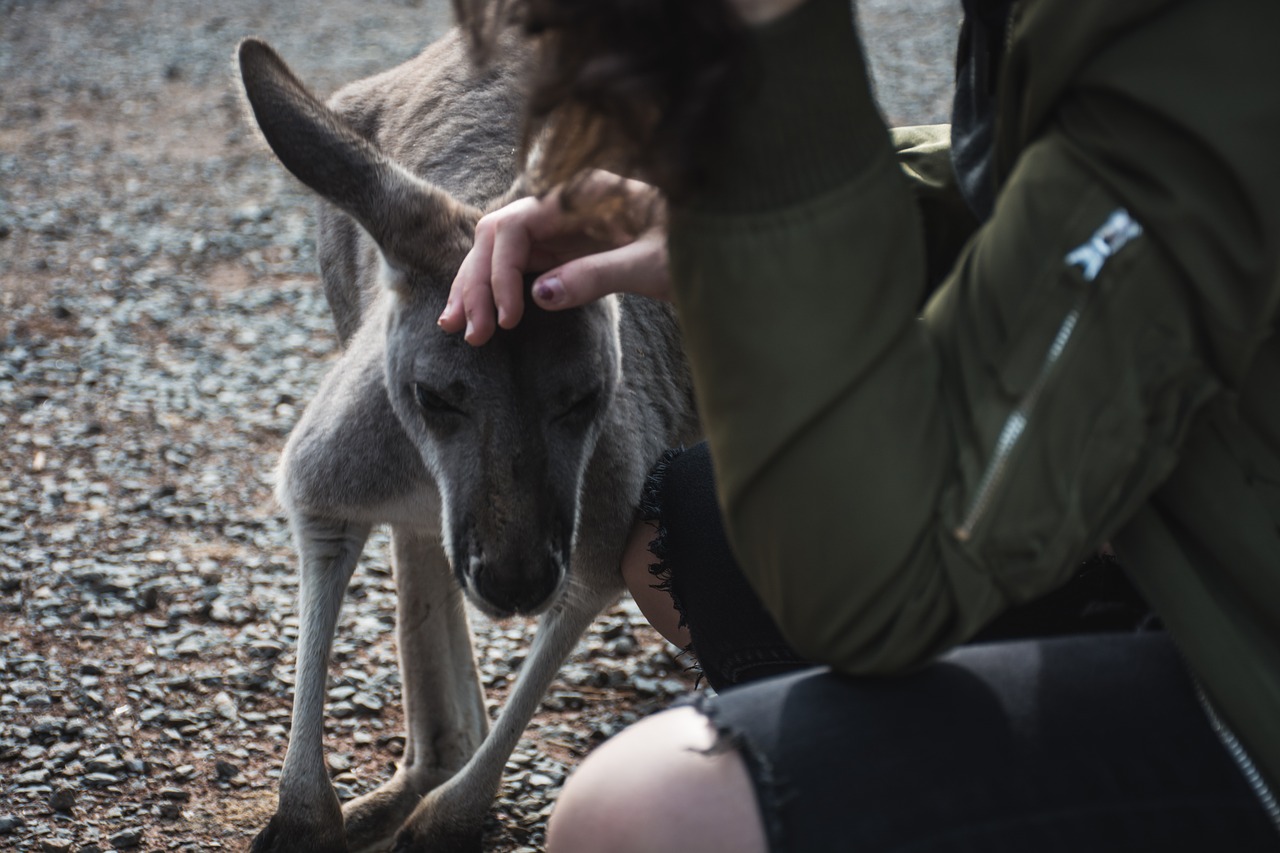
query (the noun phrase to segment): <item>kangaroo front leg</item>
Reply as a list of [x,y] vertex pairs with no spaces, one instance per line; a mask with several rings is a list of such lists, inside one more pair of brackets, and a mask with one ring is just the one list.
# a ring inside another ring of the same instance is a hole
[[370,529],[369,525],[304,517],[294,522],[294,538],[301,560],[299,617],[300,621],[291,734],[280,782],[278,811],[253,843],[252,853],[347,853],[342,813],[326,769],[323,754],[324,707],[331,644],[343,596]]
[[608,581],[589,587],[576,585],[543,617],[532,647],[507,702],[484,743],[458,773],[425,796],[397,838],[394,850],[398,853],[424,853],[428,851],[480,851],[483,822],[500,784],[503,769],[556,673],[590,623],[621,592],[621,583],[614,571]]
[[393,561],[397,592],[397,636],[406,723],[406,745],[403,759],[394,777],[384,786],[344,806],[348,843],[353,851],[384,849],[427,792],[444,782],[466,763],[485,736],[488,720],[475,665],[471,637],[462,597],[436,535],[396,526],[392,533]]

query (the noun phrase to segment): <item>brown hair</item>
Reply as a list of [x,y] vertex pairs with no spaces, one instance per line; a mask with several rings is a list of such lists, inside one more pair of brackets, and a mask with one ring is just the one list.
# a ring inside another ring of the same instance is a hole
[[741,48],[743,24],[725,0],[453,0],[456,14],[482,58],[505,26],[519,24],[536,42],[536,59],[530,83],[525,132],[526,149],[536,138],[542,151],[535,179],[542,188],[568,184],[589,168],[603,168],[657,184],[669,197],[678,198],[697,185],[720,127],[720,108]]

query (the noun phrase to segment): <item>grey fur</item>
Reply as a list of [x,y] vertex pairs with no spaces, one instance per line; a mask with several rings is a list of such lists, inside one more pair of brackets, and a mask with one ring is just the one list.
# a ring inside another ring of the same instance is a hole
[[[691,387],[671,308],[639,298],[610,297],[583,308],[553,314],[530,307],[520,325],[478,349],[440,331],[435,323],[482,211],[519,196],[518,126],[524,46],[508,35],[490,69],[474,70],[458,33],[452,33],[397,69],[349,85],[324,105],[310,94],[266,44],[248,39],[238,48],[241,72],[256,121],[285,166],[329,202],[321,208],[318,249],[324,285],[344,351],[291,434],[280,463],[279,498],[289,514],[301,563],[299,645],[292,735],[281,778],[279,810],[254,843],[254,851],[432,850],[475,849],[505,763],[552,678],[586,626],[621,591],[618,563],[646,472],[664,448],[692,440],[699,434]],[[375,524],[391,524],[407,741],[402,766],[384,787],[340,808],[322,760],[323,707],[330,645],[342,596],[369,531]],[[536,639],[505,709],[489,731],[461,598],[463,593],[494,616],[545,611]]]

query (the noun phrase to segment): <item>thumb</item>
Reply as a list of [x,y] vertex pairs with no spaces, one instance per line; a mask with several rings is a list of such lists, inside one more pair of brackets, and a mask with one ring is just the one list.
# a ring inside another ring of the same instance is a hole
[[626,292],[666,300],[671,297],[665,234],[655,231],[647,233],[635,241],[619,248],[582,257],[540,275],[532,287],[533,300],[541,307],[548,310],[560,310],[579,306],[613,293]]

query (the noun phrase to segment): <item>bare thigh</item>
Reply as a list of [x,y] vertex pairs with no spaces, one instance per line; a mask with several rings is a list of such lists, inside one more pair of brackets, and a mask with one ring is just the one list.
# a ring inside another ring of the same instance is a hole
[[556,853],[609,850],[613,853],[651,853],[658,850],[719,851],[726,853],[764,853],[767,847],[751,777],[741,753],[723,743],[706,717],[691,707],[681,707],[647,718],[603,745],[573,774],[561,796],[549,827],[548,850]]

